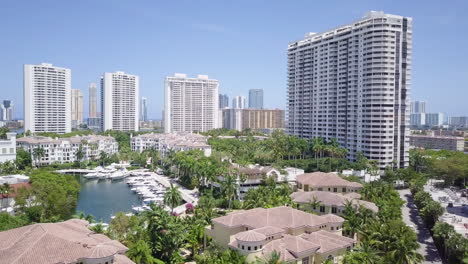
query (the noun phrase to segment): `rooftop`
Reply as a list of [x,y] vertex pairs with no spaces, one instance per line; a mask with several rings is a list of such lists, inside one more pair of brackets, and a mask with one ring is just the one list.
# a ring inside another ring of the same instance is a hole
[[317,172],[307,173],[297,176],[297,182],[299,183],[308,185],[312,187],[346,187],[363,188],[362,184],[355,182],[351,182],[344,179],[335,174],[331,173]]
[[294,202],[301,203],[307,203],[315,199],[325,206],[341,206],[345,205],[347,201],[351,201],[352,204],[357,207],[362,206],[374,212],[378,212],[378,207],[374,203],[366,201],[358,200],[354,197],[360,197],[360,195],[355,193],[351,193],[345,194],[323,191],[315,191],[305,192],[299,191],[301,192],[295,192],[291,194],[291,197]]

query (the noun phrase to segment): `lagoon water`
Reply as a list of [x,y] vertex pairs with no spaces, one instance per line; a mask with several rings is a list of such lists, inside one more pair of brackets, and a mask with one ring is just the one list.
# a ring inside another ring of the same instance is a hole
[[101,220],[106,223],[110,223],[111,216],[121,211],[124,212],[131,212],[132,206],[142,204],[137,195],[137,194],[130,190],[129,186],[122,180],[117,181],[103,180],[89,180],[80,178],[81,189],[77,207],[77,211],[81,211],[86,214],[90,214],[94,216],[96,221],[100,221]]

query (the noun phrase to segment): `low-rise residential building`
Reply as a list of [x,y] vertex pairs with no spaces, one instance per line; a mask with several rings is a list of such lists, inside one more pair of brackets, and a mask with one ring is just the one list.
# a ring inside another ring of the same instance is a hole
[[364,186],[362,184],[355,182],[351,182],[344,179],[335,174],[331,173],[317,172],[312,173],[307,173],[297,176],[297,185],[298,191],[306,191],[304,192],[313,191],[325,191],[339,193],[343,193],[356,192]]
[[[87,135],[85,136],[75,136],[67,138],[55,138],[40,136],[30,136],[17,139],[17,146],[22,148],[31,153],[34,166],[35,165],[47,165],[55,163],[67,163],[77,161],[76,155],[77,151],[81,148],[83,152],[83,157],[82,161],[91,160],[95,160],[100,158],[100,153],[105,151],[109,156],[118,152],[118,143],[112,136],[92,135]],[[34,157],[34,150],[39,148],[44,149],[44,153],[39,157]]]
[[6,133],[6,134],[5,138],[0,138],[0,163],[6,162],[7,161],[12,161],[16,160],[16,133]]
[[347,250],[351,250],[356,243],[354,239],[342,236],[342,226],[345,219],[332,214],[320,216],[307,213],[290,207],[282,206],[268,209],[259,208],[235,211],[224,216],[212,219],[212,225],[206,228],[206,235],[210,236],[220,247],[236,250],[241,254],[245,256],[248,263],[254,262],[259,258],[263,259],[267,258],[274,252],[280,253],[281,260],[290,263],[299,263],[308,264],[321,263],[329,258],[335,263],[340,261]]
[[434,149],[444,149],[454,151],[464,151],[464,146],[465,142],[463,137],[439,136],[417,135],[414,134],[409,136],[410,141],[410,145],[417,148]]
[[201,150],[203,151],[205,156],[210,156],[212,151],[211,146],[207,144],[208,137],[204,136],[200,134],[190,133],[166,133],[162,134],[155,133],[145,134],[137,136],[131,138],[131,151],[142,152],[148,149],[154,149],[160,152],[161,156],[167,155],[170,151],[174,151]]
[[105,235],[95,233],[88,228],[88,221],[76,219],[72,219],[64,222],[54,223],[40,223],[0,232],[0,259],[2,263],[16,264],[27,263],[45,264],[54,263],[98,264],[112,263],[115,264],[135,264],[123,254],[129,249],[116,240],[112,240]]
[[291,194],[292,201],[298,204],[300,208],[308,211],[312,211],[320,215],[326,214],[330,214],[343,215],[347,203],[351,203],[354,209],[357,209],[361,206],[375,213],[379,212],[378,211],[378,207],[374,203],[366,201],[360,200],[361,196],[357,193],[352,192],[343,194],[344,193],[336,193],[325,191],[312,191],[310,192],[295,192]]

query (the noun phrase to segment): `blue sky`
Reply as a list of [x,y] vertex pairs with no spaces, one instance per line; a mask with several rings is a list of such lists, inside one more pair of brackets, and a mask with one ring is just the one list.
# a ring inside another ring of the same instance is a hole
[[[98,82],[102,72],[123,71],[140,76],[140,94],[148,98],[149,118],[160,118],[164,94],[163,85],[165,76],[176,72],[194,75],[205,74],[220,81],[220,92],[230,95],[248,95],[249,88],[264,88],[266,107],[285,108],[286,82],[286,49],[289,42],[303,37],[306,32],[319,32],[360,19],[368,10],[382,10],[388,13],[413,17],[413,64],[411,97],[428,101],[428,110],[457,115],[468,115],[468,17],[468,1],[292,1],[268,1],[256,0],[234,1],[218,1],[85,0],[65,1],[29,0],[2,1],[0,8],[0,99],[13,99],[17,107],[16,116],[23,117],[22,64],[37,64],[47,62],[72,69],[72,88],[83,90],[87,99],[89,82]],[[87,116],[87,102],[85,102],[85,116]]]

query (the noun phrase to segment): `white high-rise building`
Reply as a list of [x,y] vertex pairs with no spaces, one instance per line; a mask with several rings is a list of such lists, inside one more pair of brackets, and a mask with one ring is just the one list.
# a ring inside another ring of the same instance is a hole
[[144,122],[148,121],[147,112],[147,98],[145,97],[141,97],[141,108],[140,112],[141,118],[140,120]]
[[52,64],[43,63],[40,65],[24,65],[24,103],[25,131],[36,132],[45,132],[66,133],[71,132],[71,69],[52,66]]
[[233,99],[232,104],[232,108],[237,109],[242,109],[246,108],[246,97],[244,96],[235,96]]
[[97,88],[96,83],[90,83],[89,88],[89,118],[96,118],[98,117],[97,110]]
[[424,101],[412,101],[410,107],[410,112],[411,114],[416,113],[425,113],[426,111],[426,102]]
[[3,103],[0,104],[0,120],[5,121],[12,121],[14,118],[14,106],[11,100],[3,100]]
[[83,94],[80,90],[76,89],[72,89],[71,92],[71,114],[72,128],[76,128],[83,123]]
[[384,168],[395,161],[399,167],[407,167],[409,160],[409,92],[411,81],[412,18],[372,11],[361,19],[354,22],[319,34],[309,33],[301,40],[290,43],[288,49],[287,131],[302,138],[324,137],[327,141],[335,137],[341,146],[349,150],[348,155],[349,160],[356,160],[356,153],[361,152],[367,157],[378,162],[380,168]]
[[166,77],[165,84],[165,96],[164,125],[166,133],[187,132],[193,132],[197,131],[202,132],[208,131],[219,127],[218,94],[219,86],[219,82],[213,79],[209,79],[207,75],[198,75],[197,78],[188,78],[186,74],[182,74],[176,73],[175,75]]
[[444,121],[444,114],[442,113],[426,113],[425,116],[425,120],[426,126],[430,127],[428,128],[435,127],[439,127],[443,125]]
[[101,80],[101,114],[102,130],[133,131],[138,131],[139,127],[139,77],[135,75],[126,74],[123,72],[116,72],[114,73],[104,73],[104,74]]

